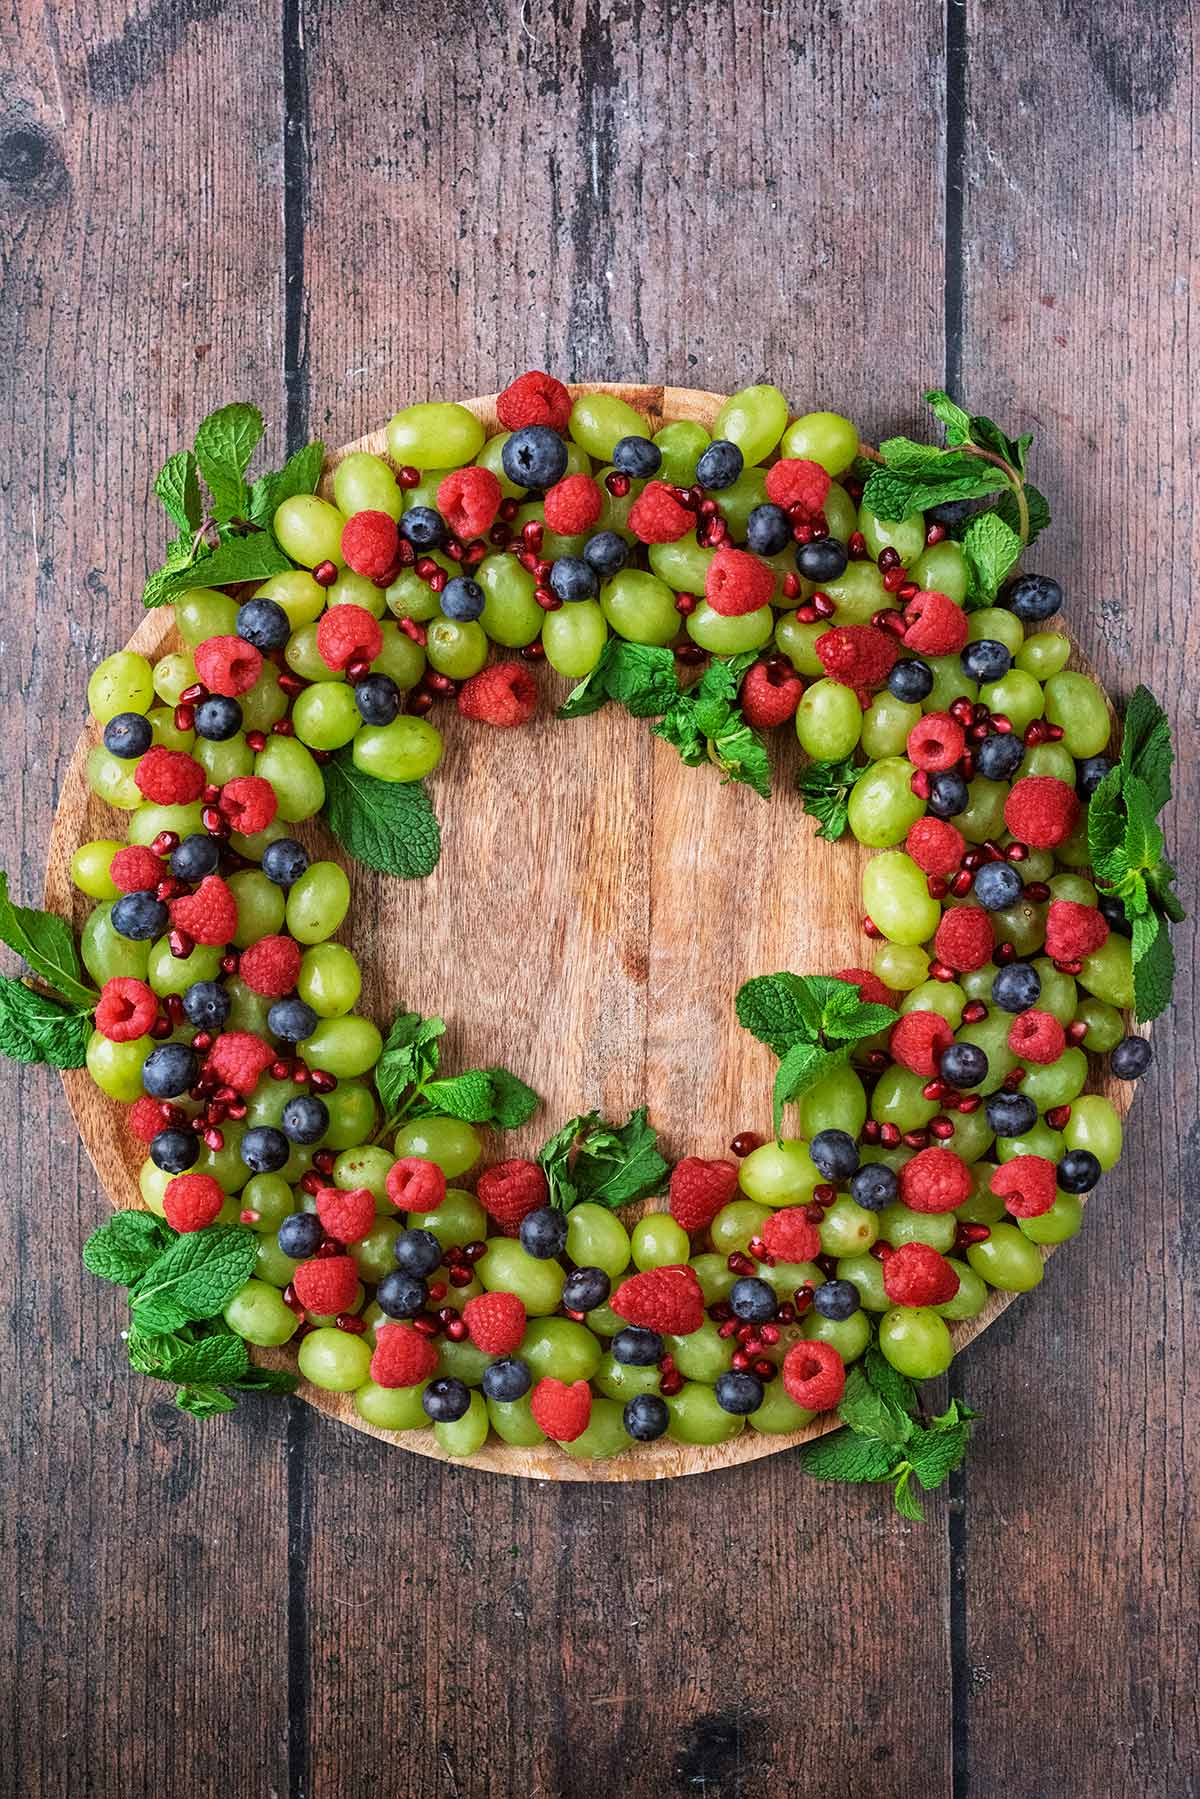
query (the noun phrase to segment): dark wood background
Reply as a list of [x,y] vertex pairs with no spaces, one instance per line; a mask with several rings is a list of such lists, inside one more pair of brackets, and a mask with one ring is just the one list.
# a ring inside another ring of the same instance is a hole
[[[82,716],[87,668],[126,638],[162,532],[150,490],[156,465],[213,404],[255,396],[275,437],[352,439],[408,398],[490,391],[531,363],[574,377],[657,379],[721,389],[771,377],[800,405],[835,405],[872,434],[916,423],[920,389],[942,381],[1013,428],[1037,429],[1037,477],[1056,500],[1057,524],[1037,563],[1063,579],[1081,643],[1118,692],[1145,677],[1172,707],[1182,750],[1172,838],[1191,893],[1197,856],[1197,633],[1188,600],[1196,542],[1196,13],[1176,0],[856,0],[411,4],[142,0],[135,6],[17,1],[4,9],[0,71],[0,600],[4,858],[23,897],[37,896],[57,781]],[[802,1480],[791,1457],[665,1487],[537,1487],[440,1467],[331,1426],[302,1407],[251,1405],[202,1431],[122,1370],[114,1294],[80,1273],[79,1242],[105,1211],[52,1075],[6,1071],[0,1319],[5,1448],[0,1554],[0,1788],[3,1794],[334,1799],[376,1791],[416,1799],[823,1795],[823,1799],[1176,1799],[1199,1790],[1195,1663],[1196,1457],[1184,1407],[1195,1302],[1197,1083],[1188,963],[1118,1175],[1108,1181],[1084,1235],[952,1373],[985,1419],[968,1473],[913,1528],[875,1490],[829,1491]]]

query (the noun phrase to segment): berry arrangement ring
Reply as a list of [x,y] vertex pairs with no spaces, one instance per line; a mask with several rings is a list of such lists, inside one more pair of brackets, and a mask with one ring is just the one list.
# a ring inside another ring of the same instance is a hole
[[[213,413],[155,483],[177,533],[143,593],[150,617],[89,680],[91,719],[69,767],[54,826],[43,910],[16,904],[0,876],[0,937],[28,966],[0,979],[0,1051],[60,1068],[83,1139],[116,1212],[83,1247],[88,1270],[128,1289],[127,1358],[199,1419],[232,1408],[239,1390],[291,1391],[389,1442],[500,1472],[570,1479],[649,1479],[725,1466],[795,1444],[818,1479],[885,1482],[908,1517],[964,1458],[974,1415],[960,1399],[932,1416],[919,1391],[1017,1295],[1037,1286],[1049,1250],[1079,1232],[1085,1199],[1117,1161],[1132,1084],[1152,1063],[1145,1025],[1168,1005],[1174,969],[1167,926],[1182,916],[1157,817],[1170,796],[1171,742],[1163,709],[1139,686],[1122,723],[1058,626],[1060,584],[1025,567],[1050,509],[1025,472],[1031,443],[931,392],[943,445],[894,437],[873,448],[837,413],[795,413],[773,386],[721,396],[660,387],[567,386],[535,370],[488,399],[405,406],[383,431],[330,456],[318,442],[252,478],[263,421],[244,403]],[[737,1022],[776,1057],[770,1135],[726,1120],[726,1153],[698,1155],[646,1112],[547,1118],[518,1067],[445,1070],[442,1018],[405,1009],[379,1024],[366,1015],[347,868],[418,882],[437,865],[442,836],[428,788],[448,733],[479,733],[494,756],[539,712],[557,711],[560,732],[607,706],[628,711],[702,781],[743,784],[745,807],[786,807],[801,874],[838,895],[848,966],[754,973],[737,991]],[[772,792],[772,734],[803,751],[795,793]]]

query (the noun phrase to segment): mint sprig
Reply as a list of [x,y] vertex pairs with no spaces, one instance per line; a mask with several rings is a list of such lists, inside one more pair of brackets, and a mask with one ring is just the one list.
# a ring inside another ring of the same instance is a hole
[[85,1066],[87,1045],[92,1031],[92,1014],[90,1010],[71,1006],[35,990],[16,977],[0,976],[0,1053],[25,1064],[46,1064],[62,1070]]
[[711,762],[731,781],[748,785],[761,797],[770,799],[770,766],[765,743],[746,721],[736,701],[744,675],[757,658],[757,652],[747,652],[736,656],[713,659],[696,685],[679,694],[652,732],[672,745],[689,767]]
[[773,1128],[777,1137],[781,1134],[783,1108],[846,1062],[854,1045],[892,1026],[896,1017],[890,1007],[862,1001],[855,984],[830,976],[801,976],[786,971],[752,979],[740,988],[735,1001],[739,1022],[781,1058],[773,1090]]
[[528,1121],[540,1103],[539,1096],[513,1073],[502,1067],[466,1071],[453,1076],[437,1078],[440,1060],[440,1041],[446,1029],[441,1017],[424,1017],[417,1012],[401,1011],[392,1022],[375,1070],[375,1085],[387,1117],[375,1136],[379,1138],[403,1119],[445,1115],[464,1122],[514,1130]]
[[817,838],[832,842],[838,840],[847,828],[849,796],[856,782],[867,772],[869,763],[856,764],[851,756],[838,760],[811,762],[797,774],[797,786],[802,798],[804,812],[818,821]]
[[0,940],[24,959],[31,972],[74,1006],[83,1011],[90,1011],[99,998],[97,991],[84,980],[78,952],[70,925],[58,915],[41,909],[21,907],[13,902],[9,895],[6,875],[0,870]]
[[405,879],[424,878],[438,865],[441,849],[441,829],[423,782],[388,782],[363,773],[355,764],[349,748],[337,753],[324,768],[325,796],[323,815],[334,836],[354,859],[378,871]]
[[596,666],[572,691],[556,715],[561,719],[572,719],[590,715],[611,701],[621,704],[636,718],[659,717],[669,709],[679,693],[679,682],[674,655],[669,649],[657,646],[635,644],[611,635],[607,641]]
[[605,1122],[597,1110],[573,1118],[544,1144],[536,1159],[546,1175],[552,1205],[566,1212],[586,1200],[614,1210],[662,1192],[669,1166],[657,1148],[657,1134],[649,1124],[645,1107],[634,1111],[624,1125],[618,1127]]

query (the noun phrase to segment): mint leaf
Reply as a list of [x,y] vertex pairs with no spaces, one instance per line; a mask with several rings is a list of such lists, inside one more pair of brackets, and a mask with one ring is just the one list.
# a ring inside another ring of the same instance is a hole
[[740,710],[735,708],[729,719],[712,740],[712,758],[725,775],[727,781],[748,785],[758,796],[769,800],[771,796],[770,764],[767,749],[762,739],[745,720]]
[[653,734],[662,738],[676,749],[687,766],[698,766],[708,760],[708,745],[706,736],[698,727],[695,714],[695,707],[689,696],[685,695],[671,705],[666,714],[653,728]]
[[[1124,852],[1124,820],[1122,798],[1124,773],[1119,763],[1103,779],[1088,803],[1087,818],[1089,857],[1094,869],[1105,880],[1118,880],[1125,871]],[[1118,851],[1120,855],[1119,873],[1109,874],[1109,859]]]
[[931,1428],[915,1429],[905,1448],[905,1453],[921,1486],[928,1491],[940,1487],[965,1458],[970,1438],[970,1424],[967,1420],[949,1419],[945,1414],[942,1420],[934,1420]]
[[547,1178],[551,1205],[567,1211],[576,1203],[576,1191],[570,1176],[570,1158],[577,1142],[587,1132],[601,1125],[601,1115],[597,1110],[572,1118],[543,1145],[536,1158]]
[[657,1149],[657,1133],[648,1123],[645,1107],[634,1111],[624,1126],[591,1133],[582,1140],[574,1163],[573,1176],[578,1201],[590,1201],[614,1210],[661,1192],[669,1166]]
[[564,720],[588,716],[601,708],[608,702],[607,675],[622,640],[611,635],[606,641],[596,666],[574,687],[564,703],[557,710],[556,717]]
[[854,1365],[847,1372],[845,1393],[838,1407],[839,1416],[856,1433],[886,1444],[904,1445],[916,1428],[908,1412],[873,1386],[861,1365]]
[[231,1411],[236,1408],[236,1401],[210,1382],[181,1386],[176,1395],[175,1403],[181,1409],[202,1420],[212,1416]]
[[1138,777],[1129,773],[1124,781],[1123,792],[1126,814],[1123,844],[1124,858],[1129,869],[1144,872],[1155,866],[1161,858],[1164,845],[1163,835],[1155,820],[1156,808],[1150,791]]
[[441,832],[423,782],[398,783],[381,781],[355,768],[348,748],[338,753],[324,768],[326,793],[324,815],[334,836],[353,857],[365,865],[406,880],[428,876],[440,858]]
[[1170,1003],[1175,970],[1175,960],[1167,927],[1156,912],[1150,912],[1132,920],[1133,944],[1134,1015],[1138,1022],[1148,1022],[1161,1015]]
[[915,1413],[917,1406],[917,1394],[915,1384],[892,1366],[874,1343],[867,1348],[863,1360],[863,1369],[872,1386],[896,1407],[911,1415]]
[[678,696],[679,686],[674,655],[668,648],[617,641],[617,647],[607,667],[605,685],[608,696],[623,706],[635,717],[658,717],[664,713]]
[[849,1052],[845,1047],[835,1050],[825,1050],[818,1045],[806,1042],[797,1042],[790,1047],[781,1060],[776,1075],[773,1094],[773,1128],[776,1138],[780,1138],[783,1109],[785,1105],[797,1099],[810,1087],[847,1061]]
[[135,1324],[128,1334],[126,1345],[130,1365],[137,1371],[159,1379],[183,1382],[230,1382],[242,1376],[249,1366],[249,1356],[244,1339],[228,1331],[192,1340],[175,1333],[154,1333],[141,1330]]
[[22,957],[33,973],[69,1001],[90,1011],[98,999],[98,992],[84,982],[73,933],[67,921],[50,911],[17,906],[9,897],[6,875],[0,870],[0,940]]
[[203,509],[197,473],[197,460],[192,451],[181,451],[167,459],[155,481],[154,490],[178,531],[190,539],[202,523]]
[[1031,437],[1022,438],[1019,444],[1010,438],[990,419],[983,415],[972,415],[969,420],[970,441],[977,446],[1000,456],[1019,473],[1023,471],[1026,451],[1032,441]]
[[298,1385],[298,1376],[286,1370],[263,1367],[251,1363],[242,1375],[228,1383],[240,1391],[282,1394],[294,1392]]
[[325,444],[319,440],[315,440],[294,453],[280,470],[264,474],[254,481],[249,491],[247,518],[267,530],[271,529],[275,512],[285,500],[296,495],[313,493],[320,479],[325,461]]
[[210,1226],[175,1238],[144,1275],[132,1297],[134,1324],[149,1332],[176,1331],[180,1324],[214,1317],[250,1277],[257,1263],[258,1235],[243,1226]]
[[936,505],[989,496],[1006,484],[1004,474],[992,465],[973,458],[944,453],[938,461],[953,464],[953,471],[937,475],[932,467],[917,474],[899,474],[887,469],[877,470],[867,482],[862,499],[863,506],[877,518],[894,523]]
[[26,1064],[48,1064],[61,1070],[85,1066],[87,1045],[92,1031],[92,1011],[72,1007],[36,991],[16,977],[0,976],[0,1053]]
[[924,393],[924,398],[938,420],[945,426],[947,443],[953,446],[969,441],[971,421],[965,410],[950,398],[944,390],[932,389]]
[[1148,791],[1155,812],[1161,811],[1171,797],[1171,773],[1173,754],[1168,718],[1159,703],[1144,685],[1139,685],[1126,708],[1123,724],[1120,766],[1143,782]]
[[994,604],[1000,587],[1010,574],[1020,556],[1022,547],[1019,536],[995,511],[984,511],[971,520],[962,535],[961,546],[968,563],[972,588],[972,609]]
[[294,566],[268,533],[256,532],[249,535],[228,538],[211,551],[198,554],[195,559],[176,569],[165,569],[152,576],[143,595],[143,604],[148,607],[160,605],[197,586],[222,587],[244,582],[265,580],[273,575],[291,570]]
[[[1029,522],[1025,547],[1030,547],[1051,522],[1050,506],[1044,495],[1032,483],[1024,482],[1024,490]],[[995,513],[1015,532],[1019,532],[1020,526],[1019,513],[1015,493],[1007,486],[994,507]]]
[[85,1268],[97,1277],[128,1287],[134,1285],[154,1263],[172,1237],[169,1227],[151,1213],[131,1209],[117,1212],[85,1241],[82,1258]]
[[828,841],[836,841],[845,831],[848,821],[848,799],[853,786],[867,771],[869,764],[857,766],[850,757],[839,760],[811,762],[799,775],[797,785],[803,801],[804,812],[820,822],[815,837]]
[[903,1516],[915,1522],[924,1522],[924,1513],[916,1494],[911,1491],[912,1464],[906,1459],[891,1471],[894,1481],[893,1492],[895,1509]]
[[803,1471],[819,1479],[857,1484],[888,1479],[894,1458],[893,1450],[889,1445],[857,1435],[848,1430],[839,1430],[801,1446],[799,1453]]
[[441,1017],[424,1018],[417,1012],[401,1012],[393,1021],[374,1071],[376,1088],[386,1112],[392,1114],[398,1109],[404,1091],[410,1086],[422,1086],[437,1069],[439,1061],[438,1039],[444,1034],[445,1026]]
[[805,980],[784,970],[772,975],[755,977],[743,984],[736,995],[735,1008],[739,1023],[781,1057],[797,1040],[815,1042],[820,1029],[820,1006],[809,997]]
[[888,469],[898,474],[911,474],[919,476],[927,468],[942,463],[944,451],[936,445],[920,443],[902,436],[882,440],[878,446],[880,455]]
[[195,456],[210,495],[212,512],[218,523],[246,515],[249,503],[245,474],[264,429],[262,415],[256,407],[245,403],[233,403],[217,410],[203,420],[196,433]]
[[197,554],[191,534],[175,539],[168,545],[163,566],[149,575],[143,587],[142,600],[144,608],[153,609],[169,602],[173,595],[173,580],[180,570],[191,568]]
[[499,1128],[509,1130],[521,1127],[532,1117],[541,1103],[540,1096],[524,1082],[503,1067],[493,1067],[487,1071],[491,1079],[493,1094],[492,1122]]
[[490,1122],[493,1110],[493,1091],[490,1077],[484,1071],[474,1070],[443,1079],[428,1082],[422,1089],[423,1109],[469,1123],[480,1124]]

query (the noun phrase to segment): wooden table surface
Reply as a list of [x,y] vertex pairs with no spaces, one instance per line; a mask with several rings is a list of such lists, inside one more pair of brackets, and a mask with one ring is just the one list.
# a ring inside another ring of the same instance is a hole
[[[1196,12],[1165,0],[673,4],[327,6],[294,0],[142,0],[132,8],[16,0],[0,31],[0,660],[3,858],[22,897],[37,896],[57,784],[83,713],[87,669],[128,635],[162,534],[150,488],[158,463],[214,404],[254,396],[278,442],[354,438],[406,400],[491,390],[524,367],[717,388],[776,379],[797,405],[845,409],[869,436],[918,424],[920,389],[943,383],[1014,430],[1029,426],[1058,519],[1037,565],[1063,579],[1080,642],[1117,693],[1146,679],[1173,711],[1181,755],[1170,837],[1193,898],[1197,850],[1197,634],[1188,603],[1196,541]],[[592,1799],[592,1795],[855,1799],[1177,1799],[1200,1790],[1195,1670],[1196,1434],[1184,1411],[1197,1256],[1195,983],[1187,960],[1119,1171],[1033,1301],[1014,1307],[951,1373],[985,1418],[968,1471],[913,1527],[877,1491],[818,1488],[785,1455],[723,1474],[657,1486],[535,1486],[435,1465],[338,1428],[299,1405],[250,1404],[201,1430],[122,1366],[115,1295],[79,1270],[80,1239],[106,1212],[52,1074],[6,1069],[0,1370],[5,1418],[0,1537],[0,1794],[261,1799]]]

